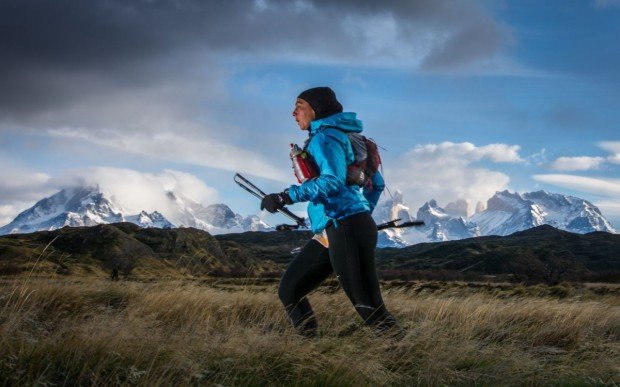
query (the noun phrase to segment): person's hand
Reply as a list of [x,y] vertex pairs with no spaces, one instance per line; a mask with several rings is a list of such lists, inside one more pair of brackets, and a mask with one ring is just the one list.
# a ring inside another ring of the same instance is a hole
[[286,192],[268,194],[262,199],[260,207],[261,210],[266,210],[271,213],[274,213],[288,204],[293,204],[287,192]]

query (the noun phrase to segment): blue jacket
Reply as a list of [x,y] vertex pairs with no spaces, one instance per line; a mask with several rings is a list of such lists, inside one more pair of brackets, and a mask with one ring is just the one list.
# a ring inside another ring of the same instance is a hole
[[[309,202],[307,210],[311,226],[311,230],[315,233],[320,233],[327,225],[330,219],[325,215],[325,211],[322,204],[316,204]],[[363,194],[367,201],[370,207],[370,212],[372,213],[385,187],[384,179],[378,170],[372,178],[372,189],[363,188]]]
[[362,124],[356,117],[356,113],[340,113],[318,120],[312,121],[310,125],[310,138],[307,149],[317,165],[320,175],[316,178],[307,181],[300,185],[294,185],[290,187],[288,192],[292,202],[300,202],[309,201],[308,212],[313,232],[321,232],[330,219],[339,220],[361,212],[371,211],[371,206],[359,186],[351,185],[346,185],[347,166],[354,162],[354,153],[350,142],[345,132],[362,132]]

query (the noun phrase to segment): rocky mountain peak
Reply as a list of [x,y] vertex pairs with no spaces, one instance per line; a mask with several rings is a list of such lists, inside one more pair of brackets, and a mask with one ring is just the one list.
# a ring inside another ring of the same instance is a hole
[[392,200],[393,204],[404,204],[403,194],[402,191],[397,189],[394,193],[393,196]]
[[424,221],[427,225],[432,225],[442,219],[450,217],[449,216],[444,209],[438,206],[436,200],[432,199],[425,203],[417,212],[417,219]]
[[[138,213],[127,213],[110,198],[100,191],[99,187],[78,186],[64,189],[53,195],[38,202],[32,207],[21,213],[10,223],[0,228],[0,235],[11,233],[23,233],[44,230],[52,230],[68,226],[74,227],[123,222],[130,222],[142,227],[170,228],[183,226],[199,228],[213,233],[236,232],[251,230],[266,230],[271,228],[259,219],[249,217],[245,219],[240,215],[235,213],[225,204],[214,204],[206,207],[178,193],[170,191],[166,193],[171,202],[165,210],[166,215],[158,211],[149,212],[141,209]],[[247,225],[248,229],[243,228]]]
[[496,192],[487,202],[487,211],[502,211],[511,212],[518,208],[523,207],[525,201],[518,192],[512,193],[506,190],[500,192]]

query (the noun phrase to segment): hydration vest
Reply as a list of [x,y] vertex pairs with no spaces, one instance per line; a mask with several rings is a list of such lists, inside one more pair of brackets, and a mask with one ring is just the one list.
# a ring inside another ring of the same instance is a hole
[[371,187],[372,185],[371,179],[380,167],[381,163],[381,159],[376,142],[358,133],[346,132],[352,146],[355,159],[353,164],[348,165],[347,170],[347,185],[357,185]]
[[[354,155],[354,162],[347,166],[347,174],[346,185],[357,185],[367,187],[372,187],[372,178],[379,168],[382,162],[377,145],[374,140],[368,138],[358,133],[345,132],[351,143]],[[291,144],[291,149],[290,156],[294,173],[299,183],[302,183],[309,179],[319,176],[319,172],[311,156],[306,150],[309,140],[307,140],[302,148],[295,144]]]

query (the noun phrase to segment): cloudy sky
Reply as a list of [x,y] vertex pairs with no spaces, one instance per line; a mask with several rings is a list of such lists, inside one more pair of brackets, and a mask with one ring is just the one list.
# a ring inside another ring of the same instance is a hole
[[308,87],[330,85],[347,111],[355,111],[364,123],[366,134],[381,144],[388,187],[402,190],[413,211],[432,197],[442,205],[457,199],[467,199],[473,208],[499,190],[528,191],[541,189],[584,197],[598,205],[618,228],[620,221],[620,0],[545,1],[341,0],[116,1],[2,0],[0,4],[0,226],[40,199],[66,186],[87,183],[100,185],[133,206],[156,207],[159,199],[154,190],[177,190],[205,204],[224,202],[242,214],[258,213],[258,202],[232,183],[233,172],[243,172],[268,191],[279,191],[293,182],[287,144],[305,140],[290,114],[297,95]]

